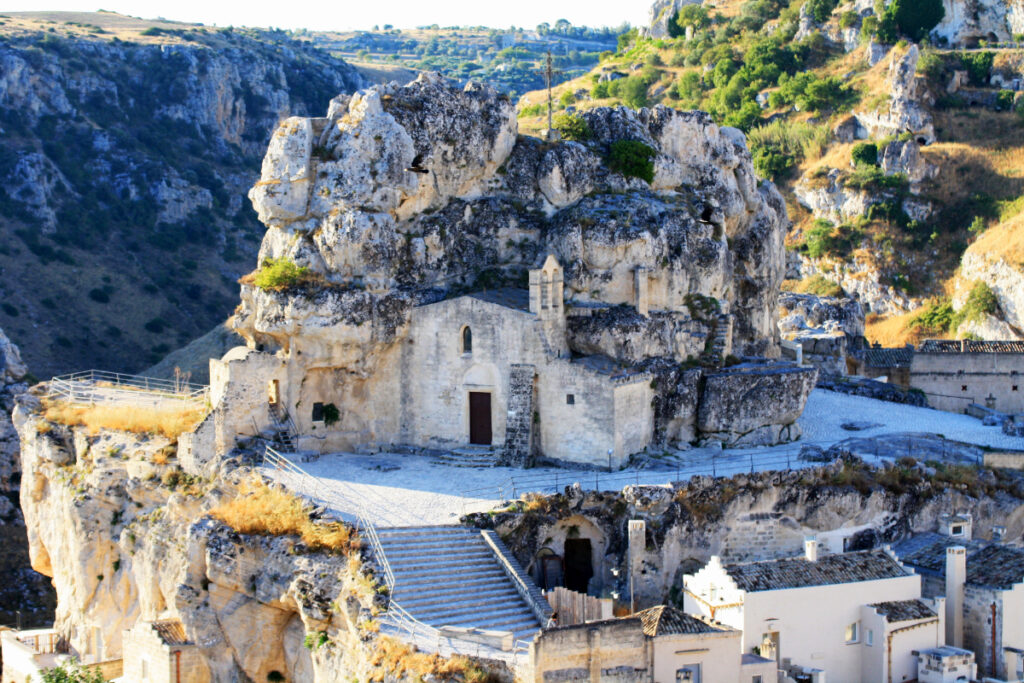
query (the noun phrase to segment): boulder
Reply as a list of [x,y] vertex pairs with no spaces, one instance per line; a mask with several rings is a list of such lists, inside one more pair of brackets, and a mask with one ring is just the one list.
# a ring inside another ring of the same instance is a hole
[[697,418],[698,429],[705,439],[719,441],[728,446],[777,444],[798,438],[799,430],[793,428],[816,381],[818,373],[816,368],[800,367],[787,363],[750,363],[741,364],[707,376]]
[[920,150],[920,144],[914,139],[901,141],[896,139],[888,143],[881,152],[880,159],[880,166],[886,175],[904,174],[911,183],[911,192],[920,191],[919,185],[922,181],[933,178],[938,174],[938,166],[932,164],[925,159]]

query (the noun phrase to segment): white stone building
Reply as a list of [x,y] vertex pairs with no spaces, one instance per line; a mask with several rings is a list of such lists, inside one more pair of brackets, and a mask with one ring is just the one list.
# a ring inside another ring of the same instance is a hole
[[949,515],[944,517],[938,533],[920,534],[897,545],[895,549],[902,562],[921,574],[924,596],[944,595],[946,599],[946,644],[973,651],[980,674],[1000,680],[1017,681],[1024,677],[1024,549],[997,542],[974,539],[968,515]]
[[[358,384],[351,379],[358,367],[321,350],[297,346],[276,354],[240,347],[211,362],[211,400],[215,409],[193,436],[186,436],[186,458],[229,451],[237,435],[251,434],[269,424],[292,430],[299,450],[316,452],[408,446],[451,449],[469,444],[491,447],[511,464],[527,464],[536,453],[554,460],[616,468],[649,445],[654,435],[652,375],[633,365],[599,355],[573,357],[567,346],[562,269],[550,255],[541,268],[529,271],[530,289],[501,288],[481,291],[413,307],[401,342],[388,347]],[[325,361],[307,360],[328,355]]]
[[666,606],[657,606],[626,617],[547,629],[540,633],[531,646],[531,667],[534,680],[540,683],[552,681],[626,681],[638,683],[774,683],[777,679],[776,661],[754,655],[742,655],[740,648],[741,633],[737,630]]
[[919,601],[921,593],[920,577],[904,567],[888,549],[843,553],[818,557],[816,540],[809,539],[803,557],[725,565],[715,556],[696,574],[684,576],[684,609],[689,613],[703,615],[743,631],[742,650],[772,658],[788,671],[824,672],[829,683],[855,683],[859,681],[904,681],[914,677],[917,651],[943,644],[942,617],[930,606]]

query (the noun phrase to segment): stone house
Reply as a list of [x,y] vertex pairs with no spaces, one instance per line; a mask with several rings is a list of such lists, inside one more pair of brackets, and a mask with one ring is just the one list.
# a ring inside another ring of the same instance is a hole
[[976,680],[977,675],[977,667],[974,656],[971,651],[946,645],[921,651],[918,655],[917,677],[918,683],[959,683]]
[[955,340],[925,340],[913,355],[910,367],[910,385],[928,394],[929,403],[932,407],[953,412],[962,412],[973,402],[1004,413],[1024,413],[1024,342]]
[[828,680],[840,683],[859,681],[903,681],[913,677],[916,667],[915,651],[944,644],[941,617],[930,606],[919,601],[921,590],[920,577],[902,565],[887,548],[819,556],[816,539],[807,539],[803,557],[724,565],[716,555],[698,573],[684,576],[684,608],[688,613],[706,616],[742,631],[742,652],[753,652],[773,659],[792,674],[824,672]]
[[[529,288],[502,287],[420,302],[392,315],[392,340],[386,344],[373,339],[389,312],[374,311],[375,321],[347,337],[328,334],[332,320],[317,321],[325,328],[315,333],[310,322],[304,323],[305,334],[293,334],[288,346],[270,354],[254,342],[210,362],[212,412],[193,434],[183,437],[182,459],[189,472],[202,468],[204,459],[231,449],[236,438],[270,430],[289,433],[296,450],[318,453],[403,447],[452,450],[471,444],[512,465],[528,465],[538,456],[560,462],[616,469],[655,442],[658,421],[681,440],[703,438],[771,443],[798,438],[799,426],[795,424],[817,375],[813,369],[765,361],[744,363],[714,371],[690,370],[659,388],[658,374],[644,360],[570,351],[568,320],[590,316],[592,309],[565,310],[563,269],[550,254],[541,266],[529,271]],[[638,270],[634,294],[637,316],[647,316],[646,273]],[[728,352],[729,325],[722,325],[723,349]],[[675,373],[679,363],[660,364]]]
[[556,681],[627,681],[639,683],[674,683],[684,681],[691,683],[767,683],[777,681],[777,667],[774,661],[754,655],[742,655],[740,648],[741,633],[737,630],[668,606],[657,606],[626,617],[546,629],[540,633],[531,645],[530,655],[534,681],[545,683]]
[[1019,616],[1024,613],[1024,549],[973,538],[969,516],[948,515],[941,520],[939,532],[920,534],[897,545],[895,550],[903,563],[921,575],[924,596],[945,595],[946,641],[949,645],[974,651],[980,673],[1002,680],[1019,680],[1024,661],[1024,623]]
[[910,388],[910,369],[915,349],[909,344],[903,347],[883,347],[876,345],[866,345],[861,353],[862,359],[857,363],[856,372],[861,375],[870,379],[879,379],[906,389]]
[[140,620],[130,629],[125,631],[123,636],[124,668],[124,679],[133,683],[208,683],[211,679],[204,658],[195,644],[188,641],[182,622],[174,620],[144,621]]

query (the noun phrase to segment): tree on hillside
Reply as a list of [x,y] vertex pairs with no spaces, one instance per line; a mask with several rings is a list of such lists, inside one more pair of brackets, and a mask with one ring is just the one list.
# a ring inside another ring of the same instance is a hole
[[699,5],[690,4],[683,7],[678,11],[673,19],[668,26],[670,36],[676,37],[685,35],[687,28],[691,28],[696,31],[706,27],[710,24],[710,20],[708,12],[705,8]]
[[919,43],[944,18],[944,9],[942,0],[893,0],[886,11],[892,15],[901,33]]

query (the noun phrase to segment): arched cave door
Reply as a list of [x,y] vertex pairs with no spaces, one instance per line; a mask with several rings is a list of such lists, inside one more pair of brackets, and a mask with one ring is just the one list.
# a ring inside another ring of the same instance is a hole
[[565,587],[576,592],[587,593],[589,582],[593,575],[592,550],[590,539],[584,538],[565,539],[564,551],[565,579]]

